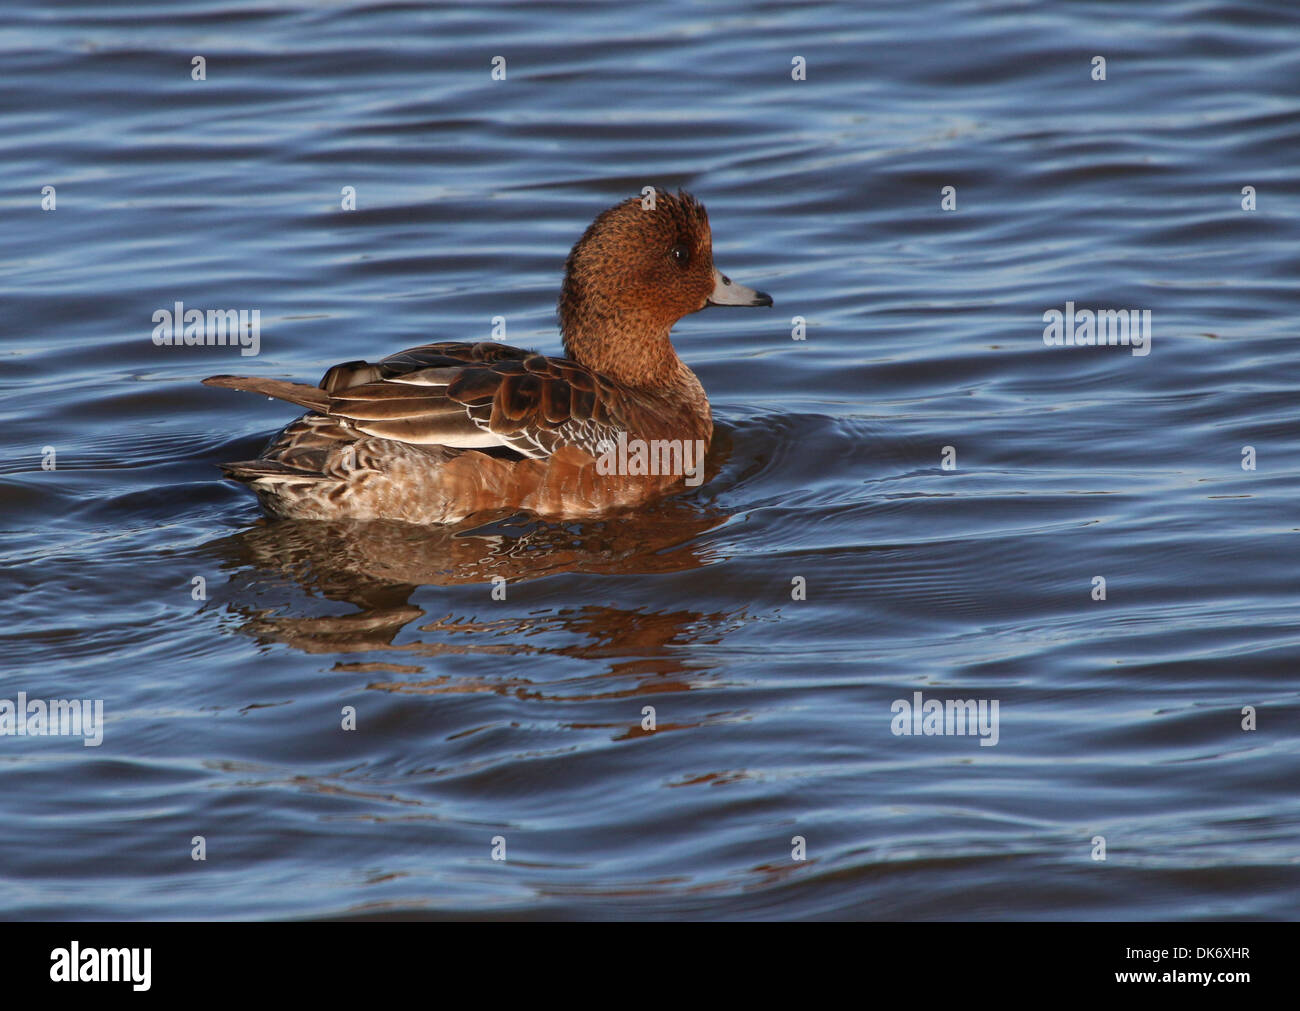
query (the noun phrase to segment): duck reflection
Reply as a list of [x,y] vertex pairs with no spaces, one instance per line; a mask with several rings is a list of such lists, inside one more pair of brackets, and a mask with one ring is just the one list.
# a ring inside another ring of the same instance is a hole
[[[422,527],[396,522],[262,520],[217,544],[233,576],[223,603],[242,619],[240,629],[263,642],[279,642],[316,654],[401,650],[415,657],[451,653],[546,653],[610,659],[615,668],[626,668],[616,658],[630,655],[661,672],[674,647],[689,642],[692,628],[728,618],[686,610],[627,609],[595,603],[533,615],[486,620],[455,619],[450,615],[418,627],[430,638],[396,644],[399,632],[428,615],[410,599],[418,587],[481,584],[484,601],[490,598],[491,587],[566,573],[589,575],[659,574],[692,570],[709,563],[709,549],[698,541],[699,535],[723,523],[729,516],[684,497],[599,520],[554,524],[514,515],[455,527]],[[290,616],[265,606],[269,581],[297,583],[319,614]],[[570,632],[579,645],[544,647],[526,643],[531,632],[559,630]],[[339,668],[418,672],[421,666],[381,663],[341,664]],[[350,614],[320,599],[354,606]]]

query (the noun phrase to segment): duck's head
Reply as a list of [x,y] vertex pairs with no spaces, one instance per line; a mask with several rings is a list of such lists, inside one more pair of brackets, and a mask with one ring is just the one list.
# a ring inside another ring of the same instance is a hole
[[709,306],[772,306],[771,296],[731,281],[713,265],[710,225],[704,206],[684,191],[674,195],[658,189],[652,198],[633,197],[601,213],[569,253],[559,306],[559,319],[567,356],[620,382],[637,387],[665,382],[680,364],[669,342],[669,331],[680,318]]

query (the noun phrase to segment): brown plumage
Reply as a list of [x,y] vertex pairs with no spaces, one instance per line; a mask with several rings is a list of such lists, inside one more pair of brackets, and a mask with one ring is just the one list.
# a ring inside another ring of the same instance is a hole
[[227,475],[250,486],[271,515],[315,519],[394,519],[417,523],[454,523],[477,513],[524,510],[548,517],[585,517],[645,501],[683,483],[683,473],[639,473],[634,466],[611,470],[611,448],[619,443],[709,445],[713,419],[701,384],[672,348],[668,333],[679,318],[710,305],[772,305],[770,297],[732,283],[712,263],[711,235],[704,207],[687,194],[656,191],[653,210],[634,197],[600,214],[569,254],[558,312],[567,358],[550,357],[495,343],[440,342],[410,349],[373,363],[358,361],[333,366],[316,386],[253,377],[213,376],[203,383],[273,396],[310,409],[276,436],[258,459],[222,465]]

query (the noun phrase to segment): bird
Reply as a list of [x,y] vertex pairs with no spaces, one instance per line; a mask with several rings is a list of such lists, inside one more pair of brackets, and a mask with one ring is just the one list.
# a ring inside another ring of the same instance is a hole
[[268,395],[308,410],[273,437],[257,459],[220,464],[225,476],[249,486],[272,518],[319,520],[395,520],[418,525],[455,524],[479,515],[524,513],[551,520],[582,519],[635,507],[698,481],[713,432],[712,412],[701,382],[671,346],[670,331],[681,318],[710,306],[773,306],[771,295],[738,284],[714,267],[708,211],[691,193],[650,188],[599,213],[567,256],[557,311],[564,356],[551,356],[494,342],[441,341],[404,350],[372,363],[360,359],[332,366],[316,386],[270,378],[223,375],[203,379],[205,385]]

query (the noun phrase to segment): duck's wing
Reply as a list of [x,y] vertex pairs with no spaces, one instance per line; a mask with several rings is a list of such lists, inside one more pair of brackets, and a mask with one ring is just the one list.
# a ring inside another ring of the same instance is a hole
[[570,444],[598,456],[603,440],[614,439],[624,427],[619,416],[619,392],[599,375],[568,359],[549,357],[495,343],[442,342],[409,349],[372,364],[360,361],[336,365],[325,374],[318,388],[280,381],[218,376],[203,381],[208,384],[258,392],[300,404],[370,435],[416,445],[433,445],[466,449],[504,448],[529,458],[543,458]]

